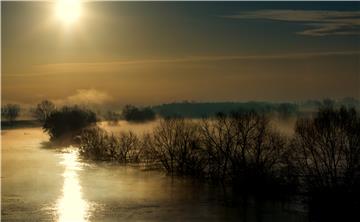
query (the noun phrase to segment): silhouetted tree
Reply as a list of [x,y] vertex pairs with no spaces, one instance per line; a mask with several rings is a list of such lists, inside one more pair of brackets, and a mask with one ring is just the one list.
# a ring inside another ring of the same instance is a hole
[[104,130],[98,127],[93,127],[95,128],[87,128],[83,130],[78,138],[79,140],[79,153],[83,156],[89,159],[94,160],[105,160],[109,159],[109,153],[107,153],[107,152],[109,137],[108,133]]
[[129,131],[130,132],[121,132],[119,136],[113,139],[115,139],[117,143],[117,144],[113,152],[116,160],[119,162],[125,163],[132,162],[139,162],[140,160],[140,153],[142,150],[138,148],[140,142],[138,138],[133,132]]
[[270,127],[268,118],[263,115],[252,112],[247,113],[233,113],[232,115],[218,114],[215,118],[203,120],[201,129],[202,139],[204,147],[208,154],[208,172],[210,177],[225,180],[230,179],[235,182],[248,183],[255,185],[265,186],[264,182],[271,182],[267,180],[277,176],[276,174],[281,166],[283,158],[286,152],[285,139]]
[[123,108],[122,112],[123,118],[128,121],[135,122],[141,122],[153,120],[155,119],[155,114],[152,109],[148,107],[144,108],[138,108],[134,106],[130,105],[127,105]]
[[2,106],[1,110],[1,114],[2,118],[6,119],[7,120],[12,123],[13,122],[14,122],[19,115],[20,113],[20,106],[17,104],[7,104],[3,106]]
[[104,130],[98,127],[92,127],[94,128],[84,129],[79,137],[80,144],[79,149],[81,155],[93,160],[103,160],[116,161],[120,163],[140,162],[140,154],[141,150],[138,146],[140,142],[138,138],[134,133],[130,132],[125,133],[125,132],[120,133],[118,136],[108,133]]
[[174,173],[184,175],[201,175],[204,166],[202,151],[199,146],[199,137],[197,127],[193,122],[180,118],[170,118],[161,120],[159,125],[154,130],[149,139],[147,137],[147,146],[151,149],[150,151],[153,155],[155,160],[159,161],[164,169],[170,173]]
[[43,123],[47,120],[46,119],[50,116],[50,114],[56,110],[55,104],[52,102],[48,100],[43,100],[45,101],[40,102],[32,112],[33,117],[37,119],[39,121]]
[[46,119],[43,126],[44,131],[48,133],[52,139],[58,139],[66,136],[70,136],[70,140],[74,136],[78,134],[84,128],[89,126],[97,122],[96,114],[90,110],[80,108],[76,106],[72,107],[65,106],[62,109],[52,112]]
[[345,192],[352,192],[355,188],[359,192],[360,178],[360,118],[355,109],[347,109],[343,107],[336,111],[331,105],[320,109],[314,119],[299,119],[296,124],[295,131],[295,135],[292,144],[296,152],[299,173],[304,177],[307,187],[310,192],[335,191],[341,190]]

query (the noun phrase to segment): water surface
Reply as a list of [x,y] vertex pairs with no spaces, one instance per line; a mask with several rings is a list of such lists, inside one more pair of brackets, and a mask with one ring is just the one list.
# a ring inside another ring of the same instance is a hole
[[[296,202],[287,202],[258,200],[250,197],[243,200],[234,200],[234,194],[229,190],[184,178],[173,178],[157,171],[145,171],[135,167],[122,166],[106,163],[94,163],[81,160],[75,147],[63,147],[57,148],[49,147],[47,135],[42,132],[41,128],[2,130],[2,177],[1,181],[2,191],[2,221],[57,221],[62,222],[77,221],[217,221],[306,221],[307,218],[302,206]],[[148,129],[148,126],[135,126],[140,130]],[[121,129],[126,129],[123,124]]]

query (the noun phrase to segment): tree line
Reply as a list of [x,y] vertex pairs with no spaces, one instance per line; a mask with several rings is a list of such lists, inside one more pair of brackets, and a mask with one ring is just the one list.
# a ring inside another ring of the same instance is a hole
[[[142,122],[151,121],[156,118],[156,113],[149,107],[138,107],[131,105],[125,105],[120,113],[115,111],[109,110],[103,115],[96,115],[98,116],[97,120],[101,120],[99,116],[102,116],[102,119],[107,121],[112,124],[117,124],[120,119],[122,119],[131,122],[135,122],[139,123]],[[54,103],[49,100],[43,100],[34,107],[30,108],[29,112],[30,116],[40,123],[44,123],[55,111],[58,111],[63,108],[61,106],[58,110]],[[3,120],[7,121],[11,124],[14,124],[15,120],[19,117],[22,110],[19,104],[6,104],[1,107],[1,116]],[[79,107],[81,106],[65,106],[64,107]],[[81,108],[85,110],[88,108],[82,106]]]

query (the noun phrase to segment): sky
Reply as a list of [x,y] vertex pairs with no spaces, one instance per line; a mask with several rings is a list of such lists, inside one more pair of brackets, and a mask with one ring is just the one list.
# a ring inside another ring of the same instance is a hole
[[24,104],[34,104],[46,98],[61,103],[78,103],[150,105],[184,100],[199,101],[298,101],[313,99],[353,97],[360,99],[360,2],[96,2],[89,1],[81,3],[81,13],[74,23],[67,24],[56,15],[56,2],[1,2],[1,15],[2,103],[13,102]]

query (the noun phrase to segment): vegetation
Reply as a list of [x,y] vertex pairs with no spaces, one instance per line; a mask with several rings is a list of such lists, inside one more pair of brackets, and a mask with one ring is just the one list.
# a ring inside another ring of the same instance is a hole
[[295,134],[291,142],[292,155],[291,162],[294,166],[294,173],[298,176],[300,183],[300,188],[308,193],[310,210],[317,213],[311,217],[322,218],[327,215],[326,221],[333,220],[339,221],[344,220],[351,220],[355,215],[355,208],[359,206],[360,192],[360,117],[354,108],[348,108],[343,107],[336,110],[333,103],[325,103],[314,118],[309,119],[299,118],[295,127]]
[[283,116],[289,116],[297,114],[298,110],[298,106],[293,103],[281,103],[279,104],[267,102],[245,102],[241,103],[237,102],[229,102],[209,103],[187,102],[178,103],[164,104],[153,107],[154,111],[158,114],[163,117],[176,117],[195,118],[212,117],[221,112],[229,115],[233,112],[242,113],[246,113],[253,112],[260,113],[264,114],[277,113]]
[[83,156],[96,160],[108,160],[123,163],[140,162],[159,167],[171,174],[189,176],[206,179],[217,182],[228,183],[251,190],[270,193],[274,191],[281,193],[285,191],[304,191],[312,197],[320,194],[329,195],[339,193],[354,202],[359,195],[360,179],[360,118],[356,110],[343,107],[337,110],[330,106],[323,106],[313,118],[299,118],[296,124],[294,137],[290,138],[283,136],[272,127],[266,115],[253,112],[225,114],[220,113],[213,117],[200,120],[192,120],[181,118],[168,118],[162,119],[152,132],[140,137],[130,132],[118,135],[110,134],[98,128],[84,130],[80,137],[80,151]]
[[295,131],[295,135],[292,141],[296,161],[297,171],[304,180],[307,190],[312,193],[317,195],[337,192],[341,192],[341,196],[347,193],[360,193],[360,118],[355,109],[347,109],[343,107],[338,110],[335,110],[329,106],[321,109],[313,119],[299,119],[296,124]]
[[7,104],[3,106],[2,105],[1,111],[1,115],[2,119],[4,119],[12,123],[17,119],[20,113],[20,106],[17,104]]
[[138,108],[134,106],[130,105],[126,105],[123,109],[122,114],[123,118],[128,121],[131,122],[144,122],[154,120],[156,116],[155,115],[154,111],[150,108],[148,107],[142,108]]
[[174,173],[184,175],[193,175],[202,176],[205,165],[203,151],[200,145],[200,139],[198,129],[200,128],[194,122],[180,118],[169,119],[161,120],[159,125],[154,129],[153,133],[147,136],[147,142],[144,144],[148,154],[150,154],[150,159],[161,164],[162,168],[168,172],[174,174]]
[[130,132],[125,133],[121,133],[117,136],[107,133],[103,130],[98,127],[92,127],[94,128],[84,129],[79,139],[80,144],[79,148],[82,155],[90,159],[95,160],[112,161],[116,161],[122,163],[139,162],[140,154],[140,150],[138,148],[140,141],[134,133]]
[[97,119],[95,113],[89,110],[80,108],[76,106],[72,107],[65,106],[59,110],[54,111],[50,113],[50,114],[46,119],[43,126],[44,131],[50,135],[51,140],[62,139],[66,137],[71,139],[75,136],[79,134],[81,130],[95,123]]
[[52,102],[48,100],[44,100],[38,104],[34,110],[32,110],[32,115],[34,118],[42,123],[44,123],[46,120],[50,115],[50,114],[56,110],[55,104]]

